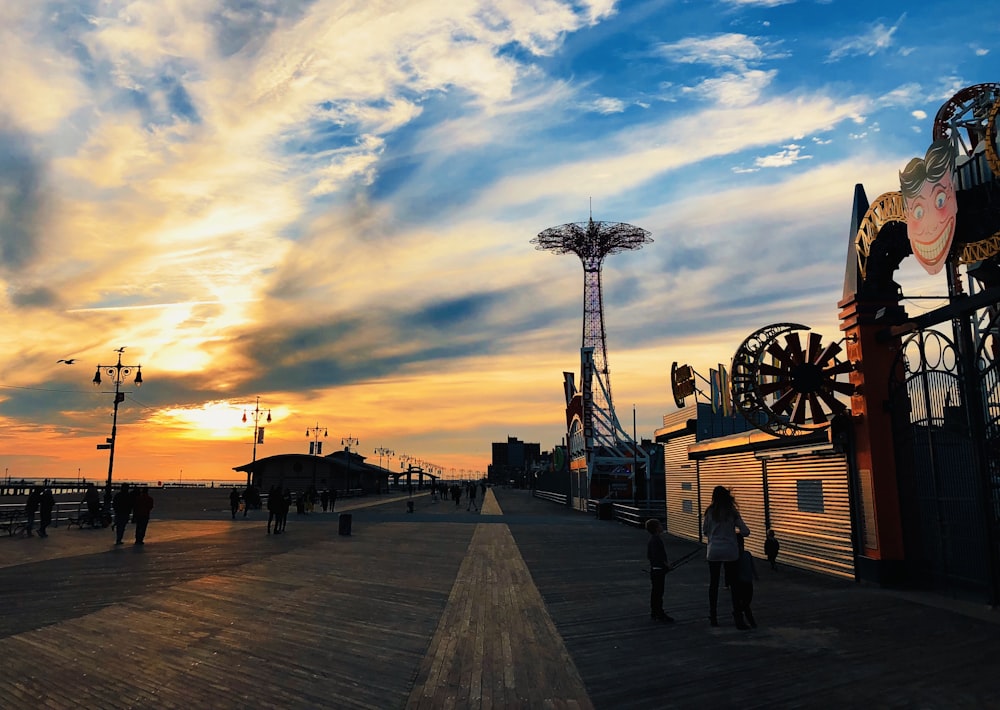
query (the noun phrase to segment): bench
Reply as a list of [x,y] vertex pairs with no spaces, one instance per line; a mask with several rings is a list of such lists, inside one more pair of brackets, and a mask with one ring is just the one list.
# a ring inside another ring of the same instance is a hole
[[23,510],[9,509],[0,511],[0,529],[6,530],[9,536],[18,535],[27,529],[27,520],[26,515]]
[[67,516],[67,527],[77,526],[79,528],[88,527],[92,528],[103,527],[103,523],[100,513],[92,514],[86,506],[81,503],[78,507],[75,513],[71,511]]

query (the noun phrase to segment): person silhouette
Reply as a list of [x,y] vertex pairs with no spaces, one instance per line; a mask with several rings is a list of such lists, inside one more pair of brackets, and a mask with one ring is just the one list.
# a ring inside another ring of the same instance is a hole
[[234,487],[231,491],[229,496],[232,519],[235,519],[238,511],[240,500],[240,494],[237,488]]
[[55,500],[51,488],[45,485],[40,494],[39,506],[40,519],[38,537],[48,537],[46,530],[52,519],[52,512],[55,505]]
[[651,619],[666,623],[670,623],[675,620],[664,612],[663,605],[663,600],[665,585],[665,577],[669,569],[669,564],[664,544],[660,535],[662,531],[662,525],[658,519],[652,518],[647,520],[644,527],[650,535],[647,545],[647,558],[650,564],[650,576],[651,582],[650,601]]
[[41,500],[41,486],[33,486],[29,492],[25,505],[26,525],[25,530],[28,537],[35,535],[33,531],[36,516]]
[[740,610],[736,582],[738,575],[740,553],[737,538],[737,529],[742,536],[750,536],[750,530],[743,520],[731,492],[725,486],[719,485],[713,489],[711,505],[705,511],[702,531],[708,541],[706,556],[710,572],[709,598],[710,606],[710,624],[718,627],[717,608],[720,573],[724,566],[731,593],[734,621],[737,628],[743,630],[748,629]]
[[765,554],[772,570],[777,570],[776,560],[780,549],[780,543],[776,537],[774,529],[768,529],[767,532],[764,547]]
[[144,545],[144,539],[150,519],[151,511],[153,508],[153,498],[149,495],[147,486],[139,488],[133,502],[133,520],[135,524],[135,545]]
[[123,538],[125,529],[132,511],[133,500],[131,491],[128,483],[122,483],[119,490],[114,496],[112,500],[112,509],[114,512],[114,524],[116,536],[116,545],[123,545]]

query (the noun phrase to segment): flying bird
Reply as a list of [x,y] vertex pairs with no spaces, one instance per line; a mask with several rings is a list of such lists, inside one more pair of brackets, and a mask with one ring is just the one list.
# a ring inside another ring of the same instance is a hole
[[71,365],[75,363],[76,359],[75,358],[72,358],[68,359],[61,359],[57,360],[57,363],[63,363],[69,365]]

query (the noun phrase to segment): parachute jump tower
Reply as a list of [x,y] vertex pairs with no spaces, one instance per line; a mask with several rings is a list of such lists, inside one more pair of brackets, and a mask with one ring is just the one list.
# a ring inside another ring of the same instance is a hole
[[[601,274],[603,262],[607,256],[640,248],[652,240],[648,231],[630,224],[613,222],[595,222],[592,217],[586,222],[566,224],[544,230],[531,240],[537,249],[563,254],[573,253],[580,258],[584,271],[583,326],[581,353],[581,367],[582,409],[579,429],[575,432],[572,422],[568,422],[569,428],[571,467],[574,458],[581,463],[585,455],[590,481],[599,470],[627,467],[634,473],[637,451],[634,441],[621,427],[614,412],[608,368]],[[567,374],[567,407],[576,390]]]

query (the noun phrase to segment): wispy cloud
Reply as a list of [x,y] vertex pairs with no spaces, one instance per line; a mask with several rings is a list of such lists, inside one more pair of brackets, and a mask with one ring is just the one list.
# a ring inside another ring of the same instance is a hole
[[712,36],[691,37],[670,43],[661,43],[655,47],[655,52],[666,59],[680,63],[696,63],[725,68],[745,69],[747,66],[761,62],[767,57],[762,41],[758,38],[738,33],[726,33]]
[[626,103],[620,99],[609,97],[602,97],[590,103],[588,108],[598,113],[605,114],[622,113],[626,108]]
[[886,50],[892,46],[894,36],[905,18],[907,13],[903,13],[893,25],[888,27],[881,22],[877,22],[867,31],[860,35],[842,40],[836,44],[827,56],[827,62],[835,62],[848,57],[861,55],[872,56]]
[[[92,366],[121,346],[142,366],[146,383],[122,408],[120,424],[136,436],[116,454],[116,465],[140,473],[156,466],[224,472],[246,460],[250,435],[231,416],[261,394],[277,415],[267,434],[269,453],[302,449],[302,419],[406,449],[420,447],[465,469],[488,456],[488,442],[512,434],[549,446],[563,435],[561,373],[578,362],[582,270],[576,259],[538,253],[528,241],[543,228],[585,218],[592,197],[595,218],[630,221],[653,231],[654,244],[608,260],[603,275],[615,390],[637,403],[650,430],[669,407],[655,381],[669,357],[726,360],[749,328],[792,316],[834,333],[850,194],[860,179],[874,195],[898,182],[898,169],[927,142],[909,129],[969,81],[955,72],[900,85],[898,76],[925,77],[924,62],[970,40],[922,31],[932,10],[909,8],[906,43],[920,51],[893,53],[898,72],[859,76],[849,57],[896,49],[901,21],[831,50],[826,38],[852,26],[836,5],[818,2],[639,3],[558,0],[334,2],[330,0],[143,0],[83,3],[0,3],[0,305],[5,315],[0,400],[0,453],[44,449],[47,472],[106,467],[87,437],[106,437],[105,401],[89,387],[90,373],[54,363],[69,353]],[[996,34],[987,27],[963,56],[963,71],[985,73]],[[68,393],[55,396],[38,388],[50,381]],[[975,12],[954,7],[956,27]],[[880,127],[892,140],[869,140]]]

